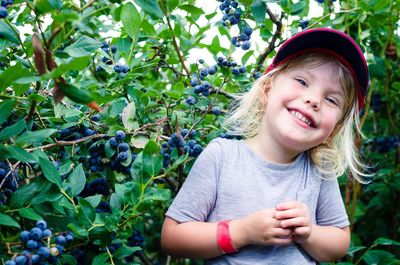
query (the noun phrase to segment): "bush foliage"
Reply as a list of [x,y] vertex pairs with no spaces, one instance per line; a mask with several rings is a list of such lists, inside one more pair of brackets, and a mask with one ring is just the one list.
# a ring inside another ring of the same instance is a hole
[[[0,16],[0,257],[2,264],[113,264],[186,264],[197,262],[167,257],[160,250],[160,233],[165,210],[181,186],[196,157],[208,142],[217,137],[228,137],[220,125],[235,93],[246,91],[265,69],[280,43],[292,34],[305,28],[330,27],[347,32],[360,44],[367,57],[370,68],[370,91],[361,115],[362,128],[369,140],[357,142],[364,159],[373,165],[374,180],[366,185],[360,185],[349,176],[341,176],[340,181],[352,228],[352,245],[346,257],[336,264],[400,264],[399,249],[399,212],[396,207],[400,204],[399,139],[400,70],[399,65],[400,2],[396,0],[322,1],[264,1],[260,0],[216,1],[172,0],[97,1],[45,0],[23,1],[1,0]],[[204,5],[216,6],[207,12]]]

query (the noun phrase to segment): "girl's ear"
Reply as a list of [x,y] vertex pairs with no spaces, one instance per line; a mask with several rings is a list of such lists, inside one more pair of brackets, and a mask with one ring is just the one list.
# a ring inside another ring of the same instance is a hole
[[262,106],[264,106],[265,107],[267,103],[268,94],[270,89],[270,82],[268,82],[266,81],[263,85],[260,91],[260,100],[262,104]]

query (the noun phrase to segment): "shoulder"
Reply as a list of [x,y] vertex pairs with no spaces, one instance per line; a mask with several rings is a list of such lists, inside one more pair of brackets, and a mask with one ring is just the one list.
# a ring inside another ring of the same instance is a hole
[[234,154],[237,149],[239,148],[239,144],[240,140],[221,138],[219,137],[214,139],[207,145],[206,150],[209,149],[208,151],[216,152],[217,153],[221,155],[226,154]]

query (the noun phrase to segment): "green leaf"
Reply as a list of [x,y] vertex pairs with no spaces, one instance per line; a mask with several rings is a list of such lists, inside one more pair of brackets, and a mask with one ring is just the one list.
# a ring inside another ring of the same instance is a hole
[[11,217],[7,215],[3,214],[0,213],[0,226],[9,226],[13,227],[20,228],[20,225]]
[[42,189],[44,185],[44,180],[43,182],[37,181],[36,180],[27,185],[24,185],[20,187],[14,192],[13,193],[10,200],[10,206],[13,208],[17,208],[22,207],[27,204],[31,202],[31,200],[34,196],[37,193]]
[[[5,23],[3,19],[0,19],[0,34],[2,37],[0,38],[7,40],[16,44],[20,44],[19,43],[18,35],[10,28],[8,24]],[[17,32],[19,35],[18,29]]]
[[263,23],[265,19],[266,11],[266,3],[259,0],[255,0],[251,6],[251,10],[255,20],[258,23]]
[[77,103],[84,104],[90,103],[90,102],[94,101],[92,97],[89,92],[85,90],[79,89],[77,87],[70,85],[60,85],[60,87],[62,91],[68,98]]
[[133,247],[127,246],[126,245],[122,245],[121,247],[117,249],[117,251],[112,256],[118,259],[119,259],[130,256],[131,255],[137,251],[140,251],[141,249],[142,248],[137,246]]
[[25,68],[23,67],[21,63],[18,63],[13,66],[7,68],[4,72],[0,74],[0,91],[4,90],[4,89],[12,84],[12,82],[22,77],[26,76],[30,76],[30,75],[29,71]]
[[400,242],[390,239],[382,237],[381,237],[377,239],[376,239],[373,244],[378,245],[393,245],[400,246]]
[[107,261],[109,257],[107,253],[103,253],[98,255],[93,259],[92,264],[93,265],[108,265],[109,263]]
[[16,123],[11,126],[7,127],[0,131],[0,141],[4,139],[7,139],[12,136],[16,136],[20,134],[25,128],[26,130],[26,124],[25,119],[21,119]]
[[7,119],[11,113],[11,111],[13,108],[16,102],[17,101],[11,100],[5,100],[1,102],[0,103],[0,110],[1,108],[0,115],[0,125],[4,123]]
[[5,148],[7,152],[7,158],[12,158],[25,163],[33,163],[37,162],[37,160],[35,156],[29,153],[22,148],[17,146],[6,146],[1,147],[0,145],[0,149]]
[[97,40],[84,35],[83,35],[79,37],[79,38],[76,42],[64,49],[64,52],[68,53],[70,56],[75,57],[81,57],[89,55],[94,51],[99,48],[101,47],[101,42]]
[[137,34],[138,33],[141,22],[141,18],[139,13],[133,4],[128,2],[123,7],[121,13],[121,20],[124,27],[128,35],[133,39],[135,39]]
[[79,164],[70,175],[69,178],[71,192],[71,196],[74,197],[80,194],[84,188],[86,181],[85,173],[83,169],[82,164]]
[[52,163],[47,159],[40,157],[39,158],[39,164],[46,179],[52,183],[56,184],[58,188],[61,188],[62,184],[60,175],[53,163]]
[[98,206],[101,200],[102,196],[103,195],[92,195],[94,196],[85,197],[84,199],[89,202],[92,207],[94,207],[94,208]]
[[68,228],[69,228],[72,233],[73,231],[74,236],[78,237],[79,238],[84,238],[88,236],[89,234],[87,230],[76,224],[72,223],[70,223],[69,225],[68,223]]
[[152,16],[159,18],[162,18],[164,15],[157,1],[158,0],[134,0],[140,7],[143,11],[151,15]]
[[133,101],[126,106],[122,112],[122,117],[121,115],[122,122],[127,131],[131,131],[135,129],[136,125],[135,119],[136,113],[136,109],[135,102]]
[[49,137],[53,134],[59,130],[53,129],[42,129],[44,130],[31,131],[27,131],[24,133],[19,137],[17,139],[16,143],[21,144],[33,144],[42,143]]
[[18,211],[21,217],[22,217],[33,220],[38,221],[43,219],[43,217],[38,214],[31,208],[22,208],[18,210]]
[[87,201],[84,199],[80,198],[78,202],[78,207],[79,205],[78,211],[78,215],[82,224],[86,225],[87,226],[91,226],[95,219],[96,214],[95,211],[94,207]]
[[85,69],[90,63],[90,57],[88,56],[82,56],[84,57],[73,58],[71,59],[67,62],[58,66],[50,75],[53,79],[54,78],[58,77],[69,71],[79,71]]
[[201,9],[195,6],[191,5],[183,5],[179,6],[179,9],[181,9],[187,12],[192,15],[192,16],[197,17],[205,13],[204,12],[202,9]]
[[150,187],[146,189],[145,197],[144,200],[161,201],[167,201],[171,199],[171,190],[167,189],[159,189],[151,187]]
[[158,174],[162,168],[162,160],[160,156],[160,152],[159,147],[154,141],[150,140],[146,145],[143,151],[143,168],[146,173],[151,176],[154,176]]

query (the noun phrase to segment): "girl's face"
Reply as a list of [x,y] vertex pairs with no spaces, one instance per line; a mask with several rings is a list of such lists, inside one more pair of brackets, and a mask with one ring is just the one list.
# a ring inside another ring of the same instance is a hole
[[314,68],[301,67],[279,73],[269,87],[265,87],[267,104],[262,123],[262,129],[261,133],[286,151],[297,154],[316,146],[326,141],[333,131],[341,116],[345,101],[345,96],[339,79],[335,73],[335,69],[333,65],[329,64],[325,64]]

